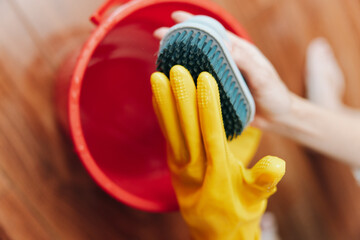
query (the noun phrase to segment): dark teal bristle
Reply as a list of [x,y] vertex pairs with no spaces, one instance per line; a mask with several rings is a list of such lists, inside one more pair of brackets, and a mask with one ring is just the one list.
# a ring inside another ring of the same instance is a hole
[[244,100],[243,97],[240,101],[240,103],[236,110],[240,113],[240,118],[241,120],[246,119],[247,115],[247,111],[243,109],[245,106]]
[[211,60],[211,64],[214,65],[218,59],[219,55],[220,55],[220,51],[217,51],[214,56],[213,56]]
[[232,96],[235,90],[235,87],[234,89],[235,85],[235,83],[236,82],[232,81],[230,86],[229,95]]
[[243,98],[239,93],[233,81],[233,77],[228,68],[229,66],[220,55],[221,53],[216,43],[213,43],[213,40],[208,38],[207,35],[203,35],[199,32],[189,31],[177,32],[171,36],[159,53],[158,58],[156,62],[157,66],[157,70],[163,72],[169,77],[169,72],[172,66],[179,64],[188,69],[196,84],[198,75],[202,72],[205,71],[209,72],[216,80],[218,84],[223,121],[226,135],[229,140],[239,135],[243,129],[243,125],[246,121],[247,113]]
[[208,56],[211,60],[213,56],[214,55],[217,48],[217,45],[216,45],[213,47],[212,48],[208,54]]
[[232,81],[232,76],[229,76],[226,81],[224,85],[224,88],[226,92],[229,92],[231,83]]
[[184,30],[176,40],[176,43],[178,43],[182,41],[185,36],[187,32],[185,31]]
[[238,105],[239,107],[241,95],[239,94],[238,93],[235,100],[234,109],[237,109]]
[[218,70],[218,75],[221,80],[222,78],[222,77],[225,71],[227,65],[225,62],[221,67],[219,71]]
[[226,70],[225,73],[221,78],[221,82],[224,86],[224,84],[227,78],[230,71],[228,70]]
[[186,42],[191,40],[193,38],[191,38],[194,32],[193,31],[189,31],[184,38],[183,41],[187,41]]
[[207,54],[210,49],[211,46],[213,41],[211,40],[207,42],[203,49],[204,54]]
[[171,47],[172,43],[173,45],[176,40],[180,35],[179,31],[176,35],[173,35],[169,42]]
[[200,48],[200,50],[203,46],[207,37],[205,34],[201,39],[199,43],[198,44],[198,48]]
[[[198,43],[200,35],[200,32],[198,32],[194,37],[191,43],[191,45],[194,45]],[[193,50],[192,48],[191,50]]]
[[223,60],[222,56],[216,63],[214,67],[216,72],[218,72],[221,66]]

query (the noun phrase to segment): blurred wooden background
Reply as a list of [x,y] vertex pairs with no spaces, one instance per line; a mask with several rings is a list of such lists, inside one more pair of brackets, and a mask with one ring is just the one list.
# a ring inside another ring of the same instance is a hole
[[[147,213],[132,209],[114,200],[103,192],[89,177],[77,159],[70,141],[60,128],[55,117],[53,103],[53,86],[56,70],[65,53],[85,40],[93,27],[87,19],[103,0],[0,0],[0,239],[175,239],[188,239],[185,225],[178,213],[161,214]],[[355,0],[215,0],[222,6],[232,13],[247,29],[255,43],[272,62],[289,88],[303,97],[305,90],[303,75],[305,51],[310,39],[319,36],[325,36],[330,42],[346,76],[346,103],[360,109],[360,2]],[[347,167],[316,154],[290,141],[274,135],[265,134],[262,144],[257,157],[267,154],[277,155],[287,160],[287,173],[279,187],[278,193],[270,200],[269,209],[276,213],[282,239],[337,239],[360,240],[360,190]]]

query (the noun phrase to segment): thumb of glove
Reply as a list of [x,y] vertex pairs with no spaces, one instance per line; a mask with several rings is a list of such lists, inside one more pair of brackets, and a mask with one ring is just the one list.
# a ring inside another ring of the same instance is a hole
[[259,194],[259,198],[262,199],[267,198],[274,193],[275,193],[277,185],[284,175],[285,173],[285,161],[277,157],[271,156],[266,156],[259,161],[251,168],[251,172],[253,183],[255,187],[261,190]]

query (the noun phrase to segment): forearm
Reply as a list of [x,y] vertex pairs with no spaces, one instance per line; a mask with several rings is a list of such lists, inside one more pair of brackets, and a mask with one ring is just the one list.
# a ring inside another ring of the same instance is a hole
[[292,95],[292,101],[290,113],[270,120],[269,129],[288,137],[317,151],[345,162],[353,166],[360,167],[360,120],[354,117],[326,110],[315,105],[295,95]]

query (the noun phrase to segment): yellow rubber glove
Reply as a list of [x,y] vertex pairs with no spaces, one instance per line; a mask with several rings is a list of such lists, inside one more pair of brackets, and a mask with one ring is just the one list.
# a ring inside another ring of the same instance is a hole
[[[189,72],[184,67],[176,65],[170,70],[170,80],[162,73],[157,72],[151,75],[154,108],[168,145],[168,163],[171,173],[173,185],[177,196],[181,212],[189,227],[192,238],[196,240],[213,240],[243,239],[247,240],[260,239],[261,233],[259,223],[267,204],[267,200],[276,190],[276,186],[285,173],[285,162],[277,157],[268,156],[262,159],[252,169],[246,169],[243,164],[250,159],[237,159],[230,149],[223,126],[218,88],[215,79],[208,73],[204,72],[199,75],[197,82],[197,90]],[[247,153],[242,156],[247,157],[253,154],[253,150],[242,149]],[[256,129],[254,133],[256,137]]]

